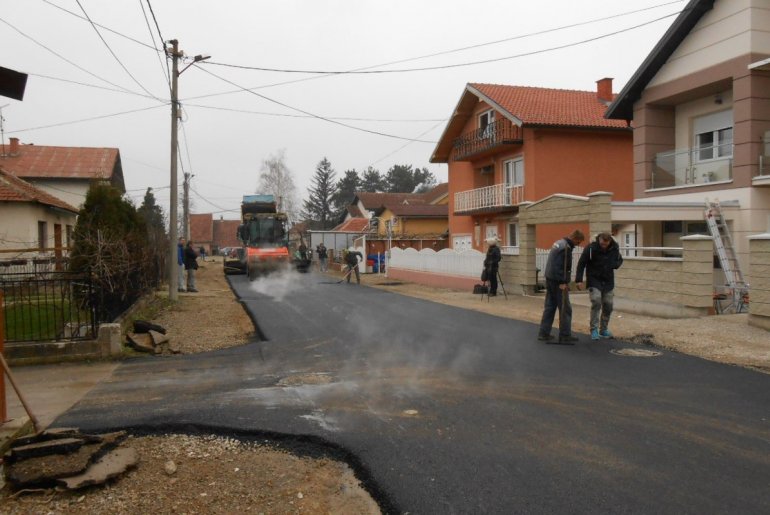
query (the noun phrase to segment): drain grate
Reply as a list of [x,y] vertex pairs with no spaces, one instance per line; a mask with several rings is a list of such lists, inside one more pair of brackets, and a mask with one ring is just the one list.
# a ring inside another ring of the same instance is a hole
[[616,355],[622,356],[633,357],[655,357],[663,354],[659,351],[644,349],[639,349],[625,348],[623,349],[612,349],[610,352]]

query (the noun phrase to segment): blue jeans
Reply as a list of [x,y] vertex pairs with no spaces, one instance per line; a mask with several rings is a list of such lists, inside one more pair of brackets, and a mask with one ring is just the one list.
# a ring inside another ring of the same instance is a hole
[[567,336],[571,335],[571,328],[572,308],[567,291],[559,288],[559,283],[555,281],[546,280],[546,292],[545,303],[539,331],[540,336],[550,335],[557,308],[559,312],[559,336]]
[[614,290],[603,292],[599,288],[592,287],[588,289],[591,305],[590,326],[592,330],[597,329],[603,332],[607,330],[613,308]]

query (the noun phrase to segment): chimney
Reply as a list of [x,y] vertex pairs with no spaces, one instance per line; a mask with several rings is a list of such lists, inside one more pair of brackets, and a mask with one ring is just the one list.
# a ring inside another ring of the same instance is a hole
[[12,156],[18,155],[19,149],[19,139],[16,137],[9,137],[10,145],[9,155]]
[[612,102],[613,100],[612,84],[613,78],[604,78],[597,81],[597,99],[601,102],[608,104]]

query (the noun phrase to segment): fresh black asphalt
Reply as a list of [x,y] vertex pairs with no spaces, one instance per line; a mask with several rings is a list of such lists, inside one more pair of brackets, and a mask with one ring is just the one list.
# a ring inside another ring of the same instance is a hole
[[173,358],[148,358],[127,362],[55,423],[98,430],[128,427],[162,430],[204,427],[231,434],[243,432],[314,443],[323,442],[349,460],[387,512],[427,513],[770,513],[770,375],[664,351],[657,357],[627,357],[611,352],[641,347],[612,339],[593,342],[583,334],[575,347],[538,343],[536,325],[446,306],[355,285],[331,284],[327,276],[297,274],[251,284],[242,276],[232,277],[232,285],[267,340],[217,352]]

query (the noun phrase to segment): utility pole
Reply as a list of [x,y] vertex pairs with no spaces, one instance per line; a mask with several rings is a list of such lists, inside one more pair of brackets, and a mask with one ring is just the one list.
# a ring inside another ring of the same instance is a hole
[[172,46],[165,51],[172,57],[171,112],[171,149],[170,172],[170,192],[169,229],[170,243],[168,267],[169,299],[175,302],[178,298],[178,284],[177,231],[177,205],[178,201],[177,178],[178,113],[178,61],[181,56],[178,47],[178,40],[174,39],[169,42]]
[[[194,64],[209,58],[211,56],[196,55],[192,62],[180,71],[178,69],[178,60],[185,55],[178,47],[178,40],[169,40],[170,48],[166,46],[166,54],[172,57],[171,112],[171,152],[170,175],[170,202],[169,217],[170,221],[169,234],[170,239],[169,260],[169,299],[175,302],[178,298],[178,272],[177,249],[178,200],[177,171],[178,159],[177,155],[178,145],[178,126],[179,114],[178,91],[178,77],[188,68]],[[188,174],[185,174],[185,233],[187,232],[187,192]]]
[[183,192],[183,229],[182,233],[185,238],[189,241],[190,237],[189,214],[189,191],[190,185],[191,173],[184,173]]

